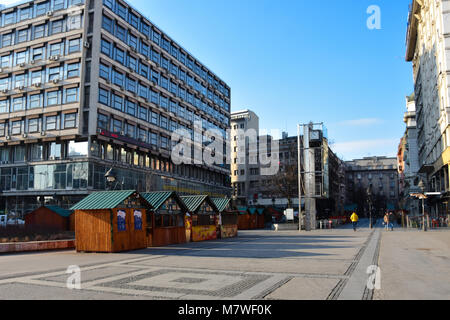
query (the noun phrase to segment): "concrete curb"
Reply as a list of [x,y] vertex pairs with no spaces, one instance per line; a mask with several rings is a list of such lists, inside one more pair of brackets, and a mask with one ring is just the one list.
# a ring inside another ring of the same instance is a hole
[[27,242],[5,243],[0,243],[0,254],[3,253],[26,252],[33,251],[54,250],[67,249],[71,249],[75,248],[75,240],[55,240],[51,241],[41,241]]

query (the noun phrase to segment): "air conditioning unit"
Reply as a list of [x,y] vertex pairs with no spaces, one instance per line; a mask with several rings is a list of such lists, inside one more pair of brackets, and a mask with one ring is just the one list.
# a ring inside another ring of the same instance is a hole
[[59,83],[59,79],[57,78],[52,80],[53,84],[55,84]]
[[8,135],[4,138],[6,138],[6,140],[10,140],[12,138]]
[[40,135],[41,133],[41,136],[45,136],[46,134],[46,132],[45,131],[41,131]]
[[38,82],[33,85],[36,87],[40,87],[41,86],[41,82]]
[[3,93],[5,94],[8,93],[8,89],[3,89],[2,92]]
[[0,73],[3,73],[3,68],[0,68]]
[[106,79],[105,78],[105,82],[108,84],[110,84],[110,80]]
[[137,52],[137,49],[135,47],[131,47],[131,49],[133,52]]
[[55,156],[49,156],[49,160],[55,160]]
[[25,63],[21,63],[18,65],[22,68],[25,67]]
[[86,48],[90,48],[90,43],[87,41],[84,42],[84,47]]
[[31,60],[30,63],[31,64],[35,64],[35,60]]
[[120,135],[124,136],[125,135],[124,131],[120,131]]
[[59,55],[54,55],[56,56],[52,56],[51,55],[50,60],[54,61],[58,61],[59,59]]
[[48,11],[47,14],[47,16],[52,16],[53,15],[53,11]]
[[19,86],[15,88],[19,90],[21,91],[24,90],[24,86]]
[[27,138],[28,134],[27,136],[27,133],[24,133],[23,136],[23,138]]

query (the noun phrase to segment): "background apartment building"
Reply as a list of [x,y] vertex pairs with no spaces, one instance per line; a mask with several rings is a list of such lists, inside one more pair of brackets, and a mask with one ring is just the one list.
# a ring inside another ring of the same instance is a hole
[[[170,149],[177,141],[171,141],[171,133],[177,129],[184,129],[194,138],[193,121],[201,122],[202,130],[215,129],[225,136],[230,123],[230,87],[143,15],[122,0],[38,0],[3,8],[0,12],[0,208],[22,213],[44,202],[51,202],[67,208],[93,190],[116,189],[136,189],[140,191],[173,190],[183,193],[206,193],[217,196],[230,194],[229,168],[225,165],[174,165],[170,159]],[[117,180],[109,185],[104,177],[108,170]],[[202,146],[209,140],[203,136]]]
[[397,158],[398,162],[399,184],[399,205],[400,209],[404,210],[411,215],[417,215],[421,213],[420,202],[416,199],[409,196],[412,193],[422,192],[418,186],[421,176],[418,172],[420,168],[418,154],[417,137],[416,114],[415,110],[414,93],[410,96],[406,97],[406,108],[407,110],[404,115],[404,121],[406,125],[405,133],[401,140],[399,145]]
[[346,170],[347,204],[353,204],[358,206],[358,211],[362,214],[363,212],[368,213],[368,189],[370,188],[372,207],[375,213],[381,215],[387,210],[394,210],[398,208],[398,181],[397,158],[379,157],[366,157],[362,159],[357,159],[345,162]]
[[449,187],[450,137],[450,106],[449,101],[450,67],[448,63],[449,55],[447,49],[450,45],[450,18],[449,1],[437,0],[413,0],[410,9],[407,31],[406,60],[412,62],[414,85],[414,94],[416,111],[418,155],[420,168],[419,173],[425,174],[425,192],[438,192],[442,194],[430,200],[427,210],[431,215],[446,215],[448,211]]
[[[231,113],[231,181],[233,192],[233,198],[237,204],[246,206],[253,198],[253,194],[255,187],[255,182],[258,178],[260,174],[260,170],[258,152],[257,148],[258,144],[259,130],[259,117],[252,111],[247,109]],[[256,144],[250,142],[255,142],[252,138],[252,136],[257,139]],[[256,150],[253,148],[250,150],[251,145],[256,146]]]

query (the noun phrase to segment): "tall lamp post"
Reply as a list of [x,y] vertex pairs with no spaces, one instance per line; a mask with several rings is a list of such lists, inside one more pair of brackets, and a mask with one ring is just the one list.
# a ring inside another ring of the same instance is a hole
[[427,231],[425,215],[425,208],[424,204],[425,196],[425,185],[422,179],[421,179],[418,184],[418,187],[421,189],[422,193],[421,197],[422,201],[422,208],[423,218],[422,216],[423,224],[422,229],[423,231]]
[[373,227],[372,220],[372,213],[371,196],[371,190],[370,185],[367,189],[368,202],[369,210],[369,226],[372,230]]

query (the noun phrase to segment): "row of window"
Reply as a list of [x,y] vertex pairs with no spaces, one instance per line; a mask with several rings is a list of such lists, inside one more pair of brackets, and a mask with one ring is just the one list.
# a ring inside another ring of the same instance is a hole
[[[174,82],[153,69],[145,63],[141,62],[139,59],[129,55],[126,51],[119,48],[112,43],[102,38],[101,45],[101,52],[136,73],[155,83],[176,95],[184,95],[183,99],[193,104],[196,102],[193,94],[191,101],[188,100],[190,96],[186,96],[187,90],[181,86],[180,87]],[[230,107],[226,101],[208,89],[188,74],[166,60],[166,70],[170,68],[170,72],[189,86],[212,101],[223,109],[229,111]],[[100,71],[100,75],[106,78],[108,76],[107,71],[108,66],[104,65],[102,70]],[[207,104],[195,97],[200,105],[200,103]],[[163,57],[161,61],[165,60]]]
[[79,102],[79,87],[73,88],[67,88],[60,90],[48,91],[37,93],[30,94],[19,97],[12,97],[0,100],[0,113],[12,112],[16,112],[26,110],[53,106],[62,104],[66,104]]
[[26,119],[18,120],[2,123],[0,123],[0,137],[18,135],[26,133],[35,133],[43,131],[48,131],[68,129],[72,129],[77,127],[77,113],[69,113],[67,114],[56,115],[48,116],[44,116],[41,118]]
[[11,12],[1,14],[0,19],[0,25],[1,27],[27,20],[35,18],[39,16],[45,15],[50,11],[56,11],[72,7],[72,6],[84,3],[84,0],[53,0],[37,3],[31,3],[29,7],[19,8]]
[[[158,124],[159,115],[152,110],[135,102],[124,98],[121,95],[99,87],[99,95],[98,102],[115,109],[154,124],[169,130],[173,131],[180,127],[185,127],[181,125],[171,126],[169,127],[163,126],[162,120]],[[152,95],[150,101],[160,106],[164,109],[190,122],[195,121],[202,122],[202,127],[206,130],[212,129],[218,131],[225,137],[226,135],[226,130],[219,127],[210,121],[201,117],[192,111],[161,95],[151,89]],[[161,115],[161,119],[168,119]],[[174,120],[173,123],[177,124]]]
[[21,65],[22,64],[35,63],[39,61],[49,59],[53,56],[58,56],[67,55],[81,51],[81,38],[78,38],[51,44],[43,44],[43,46],[34,48],[28,48],[19,52],[5,54],[0,57],[0,68],[9,68]]
[[[154,30],[145,20],[138,17],[125,6],[114,0],[104,0],[104,4],[125,21],[150,40],[152,41],[188,68],[217,89],[223,94],[228,97],[230,97],[229,89],[227,88],[200,66],[184,53],[167,38]],[[114,34],[118,34],[118,37],[122,39],[126,39],[127,30],[115,21],[109,18],[104,24],[105,29]]]
[[58,66],[45,68],[41,69],[42,70],[31,71],[21,74],[17,74],[6,77],[0,79],[0,90],[13,90],[44,83],[48,82],[52,82],[56,80],[60,80],[67,79],[76,78],[80,76],[80,63],[72,63],[70,64],[62,64]]
[[[170,160],[151,155],[140,151],[135,151],[131,149],[119,146],[115,146],[105,142],[100,142],[93,140],[90,146],[91,156],[106,160],[120,162],[135,166],[178,175],[193,180],[193,179],[200,180],[210,183],[223,184],[225,179],[225,175],[189,165],[174,165]],[[119,181],[127,177],[121,177],[120,174],[115,178]],[[104,178],[105,171],[100,176]]]
[[70,17],[44,23],[23,29],[16,30],[12,30],[11,32],[0,35],[0,47],[4,48],[26,42],[66,32],[79,29],[82,27],[82,15],[78,15],[75,17]]
[[[109,81],[120,87],[124,88],[128,91],[138,95],[143,98],[148,100],[157,105],[163,108],[172,112],[177,113],[177,102],[171,100],[163,94],[160,94],[157,90],[151,89],[141,82],[130,77],[113,68],[101,63],[100,66],[100,77]],[[229,122],[229,118],[193,95],[182,88],[178,88],[177,84],[161,76],[161,86],[169,90],[181,99],[187,102],[213,117],[221,124],[228,126]],[[151,75],[159,84],[159,73],[152,71]],[[189,110],[186,106],[181,108]]]

